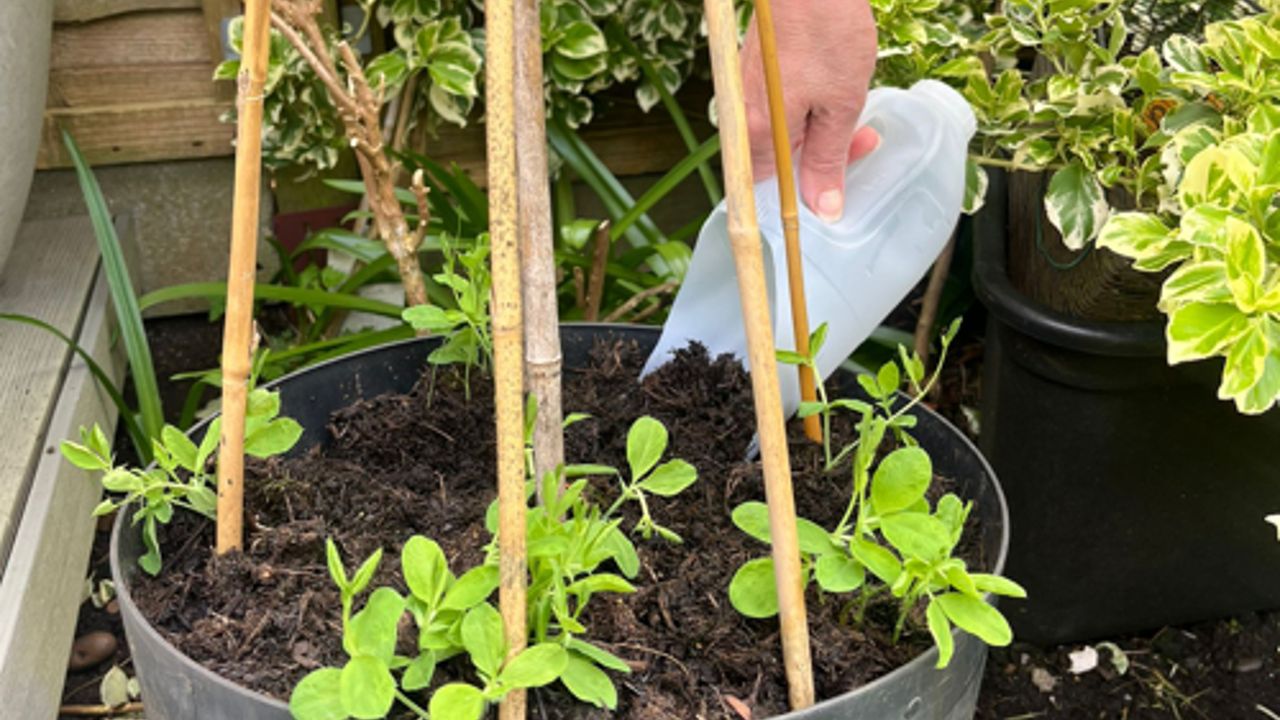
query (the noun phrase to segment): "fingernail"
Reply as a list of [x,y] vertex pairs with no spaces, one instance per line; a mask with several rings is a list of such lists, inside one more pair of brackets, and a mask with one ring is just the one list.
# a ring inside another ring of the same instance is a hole
[[829,223],[833,223],[837,221],[842,217],[843,211],[843,193],[839,190],[834,189],[822,192],[817,199],[817,213],[820,218]]

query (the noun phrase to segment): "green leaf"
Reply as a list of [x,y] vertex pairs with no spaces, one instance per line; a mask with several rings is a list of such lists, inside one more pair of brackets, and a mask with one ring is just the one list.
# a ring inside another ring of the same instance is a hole
[[[1100,233],[1097,242],[1098,247],[1108,249],[1137,261],[1147,261],[1142,269],[1157,270],[1191,255],[1190,244],[1175,241],[1176,235],[1156,216],[1143,213],[1127,212],[1117,214],[1109,218]],[[1169,252],[1170,246],[1176,246],[1176,252]]]
[[926,608],[926,618],[929,631],[939,651],[939,657],[935,667],[940,669],[946,667],[954,653],[954,639],[952,635],[950,623],[941,605],[932,599]]
[[420,535],[415,535],[406,542],[402,550],[402,568],[405,581],[412,595],[431,607],[435,607],[444,595],[452,578],[445,555],[437,543]]
[[277,418],[254,432],[245,439],[244,453],[259,458],[267,458],[285,453],[293,447],[301,437],[303,430],[300,424],[290,418]]
[[489,603],[482,603],[469,611],[464,617],[461,626],[461,636],[463,645],[477,669],[487,677],[492,678],[497,676],[506,653],[506,645],[503,628],[504,624],[498,611]]
[[1234,398],[1248,391],[1261,380],[1266,368],[1267,359],[1272,350],[1268,343],[1263,323],[1252,319],[1246,329],[1227,349],[1222,379],[1218,394],[1221,399],[1229,399]]
[[571,594],[593,594],[598,592],[631,593],[637,591],[633,585],[621,577],[610,573],[596,573],[577,580],[565,588],[565,592]]
[[351,716],[363,720],[376,720],[385,717],[390,711],[395,700],[396,682],[385,662],[371,656],[359,656],[351,659],[341,671],[339,686],[340,690],[341,707]]
[[972,158],[966,160],[965,192],[963,201],[962,210],[965,214],[972,215],[976,213],[984,206],[989,183],[988,175],[985,169]]
[[423,689],[429,686],[434,675],[436,664],[436,655],[434,651],[429,650],[422,653],[412,661],[401,678],[401,683],[405,691],[411,692]]
[[663,424],[650,416],[644,416],[635,421],[628,432],[627,443],[627,457],[633,482],[645,476],[657,463],[666,449],[668,442],[668,432]]
[[599,708],[616,709],[617,701],[617,690],[609,676],[593,663],[571,652],[560,678],[561,681],[570,692],[581,701],[589,703]]
[[815,578],[822,589],[828,592],[838,593],[854,591],[865,582],[865,573],[864,566],[851,557],[843,554],[832,553],[820,556],[815,565]]
[[1012,632],[1006,620],[995,608],[983,601],[960,593],[948,592],[934,598],[933,603],[939,603],[949,620],[962,629],[978,637],[988,644],[994,646],[1007,646],[1012,640]]
[[60,446],[63,457],[77,467],[89,471],[104,471],[110,469],[110,464],[105,458],[101,458],[93,453],[86,447],[70,441],[63,441]]
[[634,544],[619,527],[615,527],[606,534],[602,542],[605,550],[607,550],[623,575],[629,578],[635,578],[638,574],[640,567],[640,562]]
[[332,538],[326,538],[326,554],[328,567],[331,577],[336,585],[344,591],[348,588],[349,584],[341,557],[336,545]]
[[879,545],[860,539],[854,539],[850,544],[850,550],[853,556],[885,584],[892,584],[902,572],[901,564],[891,551]]
[[[130,375],[134,382],[143,435],[148,438],[160,437],[163,420],[163,411],[153,362],[142,318],[140,304],[134,288],[111,212],[92,171],[70,134],[63,130],[62,139],[74,166],[90,217],[102,259],[103,272],[107,279],[118,324],[118,330],[129,361]],[[150,460],[150,447],[137,447],[145,462]]]
[[763,503],[756,501],[749,501],[738,506],[731,512],[731,519],[738,528],[750,536],[766,544],[770,543],[770,529],[767,506]]
[[809,364],[809,359],[805,356],[795,351],[783,350],[775,350],[775,356],[778,362],[790,365],[803,366]]
[[1167,278],[1162,287],[1159,306],[1163,311],[1168,312],[1177,307],[1188,303],[1199,302],[1212,304],[1229,302],[1233,299],[1228,286],[1225,263],[1214,261],[1184,263]]
[[924,497],[933,477],[930,456],[920,447],[904,447],[894,451],[884,458],[875,471],[871,487],[871,495],[873,506],[878,514],[885,515],[908,508]]
[[353,595],[362,592],[369,584],[379,564],[382,557],[382,549],[380,548],[373,552],[361,565],[352,576],[350,587],[350,593]]
[[572,654],[579,654],[594,663],[603,667],[627,674],[631,673],[631,667],[623,660],[614,654],[582,640],[575,638],[569,638],[568,647]]
[[1228,285],[1237,306],[1246,313],[1254,311],[1261,292],[1261,287],[1267,267],[1266,250],[1261,236],[1253,225],[1230,216],[1226,221],[1227,242],[1225,266]]
[[692,465],[682,459],[674,459],[659,466],[643,480],[638,484],[641,489],[657,495],[668,497],[677,495],[695,482],[697,478],[697,471]]
[[350,643],[349,651],[355,656],[369,656],[377,659],[384,665],[389,664],[394,655],[399,621],[405,609],[404,599],[394,589],[387,587],[380,587],[372,593],[364,608],[352,618],[347,633]]
[[946,526],[936,517],[922,513],[908,512],[901,512],[881,518],[881,531],[886,539],[900,552],[907,557],[913,557],[928,562],[936,561],[947,555],[952,545],[950,532]]
[[594,25],[588,22],[571,22],[563,29],[561,37],[554,47],[556,52],[567,57],[577,59],[587,59],[608,52],[608,46],[603,33]]
[[442,687],[434,693],[429,703],[428,710],[431,720],[480,720],[484,713],[486,704],[482,690],[465,683],[450,683]]
[[1206,70],[1207,63],[1197,44],[1193,39],[1181,34],[1176,34],[1169,37],[1163,45],[1161,54],[1170,67],[1175,70],[1185,72],[1198,72]]
[[1178,308],[1171,313],[1166,331],[1168,343],[1168,363],[1173,364],[1210,357],[1217,354],[1233,342],[1246,330],[1248,317],[1232,304],[1213,304],[1194,302]]
[[456,610],[465,611],[485,600],[496,590],[499,584],[499,571],[496,566],[484,565],[472,569],[463,574],[447,591],[440,605],[441,610]]
[[970,578],[978,590],[989,593],[1017,598],[1023,598],[1027,596],[1024,588],[1015,582],[1000,576],[982,573],[971,573]]
[[554,643],[540,643],[527,648],[511,659],[501,671],[498,677],[498,682],[505,686],[523,688],[540,687],[549,684],[558,678],[565,669],[569,656],[561,645]]
[[321,668],[308,674],[294,687],[289,700],[289,709],[292,717],[298,720],[347,720],[349,714],[344,710],[341,698],[341,683],[342,671],[335,668]]
[[877,374],[877,380],[881,393],[881,397],[890,397],[898,390],[901,380],[900,370],[895,362],[892,360],[883,364],[880,368]]
[[1063,242],[1069,249],[1078,250],[1095,237],[1107,219],[1110,210],[1101,185],[1078,159],[1054,173],[1045,196],[1045,209],[1050,221],[1062,235]]
[[771,558],[759,558],[748,562],[738,569],[731,581],[729,588],[730,602],[739,613],[749,618],[768,618],[777,614],[778,608],[773,562]]

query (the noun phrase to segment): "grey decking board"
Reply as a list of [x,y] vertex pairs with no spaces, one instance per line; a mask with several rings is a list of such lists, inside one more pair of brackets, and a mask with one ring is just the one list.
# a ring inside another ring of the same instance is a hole
[[[79,426],[99,423],[111,437],[117,413],[104,392],[97,386],[82,359],[76,357],[69,365],[59,391],[53,399],[46,435],[37,448],[38,459],[9,560],[0,579],[0,694],[8,708],[21,708],[23,718],[51,718],[57,715],[95,525],[89,514],[102,495],[97,478],[63,461],[56,448],[61,439],[74,436]],[[100,271],[84,306],[82,330],[75,338],[118,383],[123,375],[124,363],[111,353],[110,312],[105,279]]]
[[[0,321],[0,424],[5,440],[0,445],[0,573],[9,552],[54,405],[58,387],[62,384],[71,354],[65,343],[40,328]],[[28,314],[50,324],[72,337],[77,337],[98,262],[98,254],[87,216],[24,222],[0,279],[0,312]]]

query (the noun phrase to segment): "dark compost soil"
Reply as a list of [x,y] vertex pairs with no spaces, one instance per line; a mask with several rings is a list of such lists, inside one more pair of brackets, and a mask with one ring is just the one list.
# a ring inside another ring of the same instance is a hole
[[[134,593],[142,610],[182,651],[230,680],[283,699],[302,676],[318,666],[343,664],[338,596],[324,565],[323,540],[333,536],[350,566],[379,548],[388,549],[375,583],[403,586],[398,576],[398,549],[409,536],[419,532],[440,542],[457,573],[482,561],[484,510],[494,495],[494,449],[490,386],[473,376],[468,401],[456,375],[427,373],[411,394],[376,398],[334,414],[328,447],[297,457],[252,465],[248,481],[246,553],[211,559],[212,529],[206,521],[184,517],[162,532],[166,566],[160,579],[140,578]],[[566,434],[567,460],[625,466],[625,436],[631,421],[647,413],[665,422],[672,436],[668,457],[683,457],[699,470],[699,481],[676,500],[650,499],[655,518],[684,537],[684,545],[636,539],[643,564],[635,595],[597,595],[585,615],[590,638],[628,660],[635,672],[617,678],[621,703],[613,717],[635,720],[741,717],[732,705],[743,704],[758,718],[784,712],[787,696],[775,621],[747,621],[728,605],[726,589],[736,567],[768,550],[733,527],[729,511],[744,500],[761,499],[759,466],[741,460],[754,429],[749,380],[739,364],[692,348],[639,385],[634,381],[645,358],[634,345],[598,346],[587,369],[565,374],[566,411],[588,412],[593,418],[573,425]],[[909,631],[897,646],[887,641],[895,610],[891,604],[871,604],[868,623],[857,631],[839,621],[844,603],[810,595],[810,620],[818,695],[841,694],[904,663],[930,645],[924,630]],[[792,449],[799,513],[830,527],[838,520],[849,492],[847,473],[821,474],[819,449],[798,438]],[[533,717],[596,717],[594,710],[558,714],[555,692],[540,692],[530,701]]]
[[1061,718],[1067,720],[1166,720],[1266,720],[1280,715],[1280,613],[1268,612],[1111,640],[1128,662],[1117,667],[1113,650],[1101,643],[1092,646],[1099,656],[1096,668],[1073,674],[1070,654],[1087,648],[1082,644],[1043,649],[1015,643],[1012,647],[991,650],[976,718],[980,720],[1009,720],[1013,718]]

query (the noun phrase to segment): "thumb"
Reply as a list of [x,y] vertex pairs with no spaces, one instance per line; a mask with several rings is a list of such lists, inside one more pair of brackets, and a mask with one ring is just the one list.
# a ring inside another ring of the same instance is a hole
[[827,222],[835,222],[842,216],[844,203],[844,174],[852,144],[857,113],[815,112],[809,116],[800,165],[800,190],[805,203],[814,213]]

